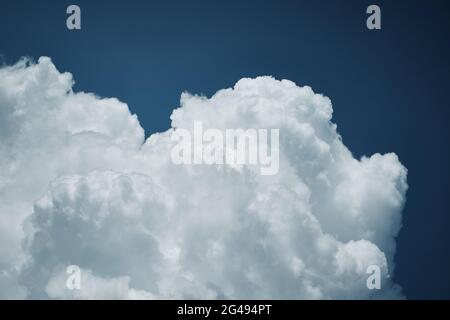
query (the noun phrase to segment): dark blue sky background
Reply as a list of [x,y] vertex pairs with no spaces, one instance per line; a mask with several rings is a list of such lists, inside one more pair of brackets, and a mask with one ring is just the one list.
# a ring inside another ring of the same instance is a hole
[[[76,81],[75,90],[89,91],[105,97],[116,97],[125,102],[138,117],[147,134],[169,128],[171,110],[177,107],[182,90],[210,95],[219,89],[229,87],[241,78],[265,75],[290,79],[301,85],[310,85],[314,90],[330,97],[334,107],[334,119],[346,145],[358,156],[395,151],[408,170],[409,189],[403,220],[403,228],[398,238],[395,279],[410,299],[450,298],[450,220],[449,191],[450,172],[449,133],[450,95],[450,1],[373,1],[357,0],[227,1],[99,1],[63,0],[46,1],[0,0],[0,52],[5,63],[12,64],[22,56],[50,56],[60,71],[72,71]],[[369,4],[378,4],[382,11],[382,31],[370,31],[365,28],[366,9]],[[69,4],[78,4],[82,11],[82,31],[66,30],[66,9]]]

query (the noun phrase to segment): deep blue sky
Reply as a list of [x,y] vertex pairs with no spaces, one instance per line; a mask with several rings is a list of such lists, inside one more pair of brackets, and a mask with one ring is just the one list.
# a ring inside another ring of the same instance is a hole
[[[50,56],[60,70],[73,72],[76,82],[76,89],[121,99],[136,113],[147,134],[167,129],[170,125],[169,114],[178,105],[180,93],[185,90],[210,95],[219,89],[232,86],[239,78],[266,75],[293,80],[298,84],[312,86],[314,90],[330,97],[334,107],[334,119],[346,145],[358,156],[395,151],[408,170],[409,189],[403,220],[403,228],[398,238],[395,278],[409,299],[450,298],[450,226],[449,185],[450,178],[449,127],[448,123],[450,102],[450,1],[373,1],[357,0],[227,1],[100,1],[62,0],[46,1],[0,0],[0,53],[6,63],[11,64],[22,56]],[[365,28],[366,9],[369,4],[378,4],[382,11],[382,31],[370,31]],[[66,6],[77,3],[82,9],[82,31],[66,30]]]

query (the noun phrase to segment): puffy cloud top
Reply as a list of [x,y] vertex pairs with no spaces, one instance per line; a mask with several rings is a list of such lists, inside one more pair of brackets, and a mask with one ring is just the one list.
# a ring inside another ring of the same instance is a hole
[[[194,298],[342,298],[402,298],[401,290],[392,280],[395,239],[401,225],[401,213],[405,199],[407,172],[393,153],[355,159],[343,143],[332,121],[332,105],[328,98],[287,80],[278,81],[270,77],[246,78],[239,80],[233,88],[220,90],[210,98],[182,93],[180,106],[171,114],[172,128],[144,139],[144,130],[125,104],[115,99],[104,99],[88,93],[74,92],[72,74],[59,72],[49,58],[43,57],[36,63],[24,60],[0,70],[0,298],[117,298],[121,299]],[[201,121],[206,128],[280,128],[280,165],[278,175],[262,177],[255,168],[248,166],[238,168],[224,165],[175,165],[170,159],[171,135],[178,128],[193,130],[193,121]],[[81,290],[67,290],[65,268],[74,263],[82,268]],[[381,290],[368,290],[366,285],[368,265],[378,265],[382,271]]]

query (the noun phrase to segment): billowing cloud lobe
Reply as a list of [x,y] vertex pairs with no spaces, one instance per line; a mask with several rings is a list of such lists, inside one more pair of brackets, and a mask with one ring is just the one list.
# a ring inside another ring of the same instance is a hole
[[[122,102],[72,90],[72,74],[59,72],[49,58],[43,57],[36,63],[24,60],[0,70],[0,298],[115,298],[119,299],[198,298],[291,298],[319,299],[342,298],[402,298],[401,290],[392,280],[395,239],[401,225],[401,214],[407,189],[406,170],[393,153],[355,159],[343,143],[332,121],[332,106],[328,98],[286,80],[279,81],[270,77],[246,78],[239,80],[233,88],[221,90],[210,98],[182,93],[180,106],[171,114],[172,128],[165,132],[153,134],[147,140],[137,119]],[[280,128],[280,169],[275,176],[260,176],[258,168],[247,166],[237,168],[224,165],[174,165],[169,154],[174,143],[170,138],[176,127],[192,130],[193,121],[201,121],[206,128]],[[65,268],[72,263],[82,268],[82,290],[67,290]],[[368,290],[366,286],[368,265],[378,265],[382,272],[382,290]]]

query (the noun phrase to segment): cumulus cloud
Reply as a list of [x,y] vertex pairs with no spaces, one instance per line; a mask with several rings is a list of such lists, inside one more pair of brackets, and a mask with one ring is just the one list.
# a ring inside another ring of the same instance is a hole
[[[402,298],[401,290],[392,280],[394,266],[395,238],[401,226],[401,214],[407,189],[406,170],[393,153],[355,159],[346,147],[332,122],[332,105],[328,98],[287,80],[278,81],[270,77],[246,78],[239,80],[233,88],[220,90],[210,98],[182,93],[180,107],[171,114],[172,128],[146,138],[136,116],[131,114],[126,104],[114,99],[104,99],[89,93],[73,92],[72,74],[58,72],[49,58],[43,57],[36,63],[25,60],[0,69],[0,298],[87,298],[137,299],[182,298],[293,298],[315,299],[352,298]],[[280,128],[280,162],[278,174],[271,176],[260,176],[258,168],[247,166],[238,168],[225,165],[175,165],[171,160],[171,133],[180,128],[192,131],[194,121],[201,121],[205,128]],[[69,291],[65,285],[65,268],[73,263],[82,269],[81,290]],[[368,290],[366,286],[368,265],[378,265],[381,270],[381,290]]]

